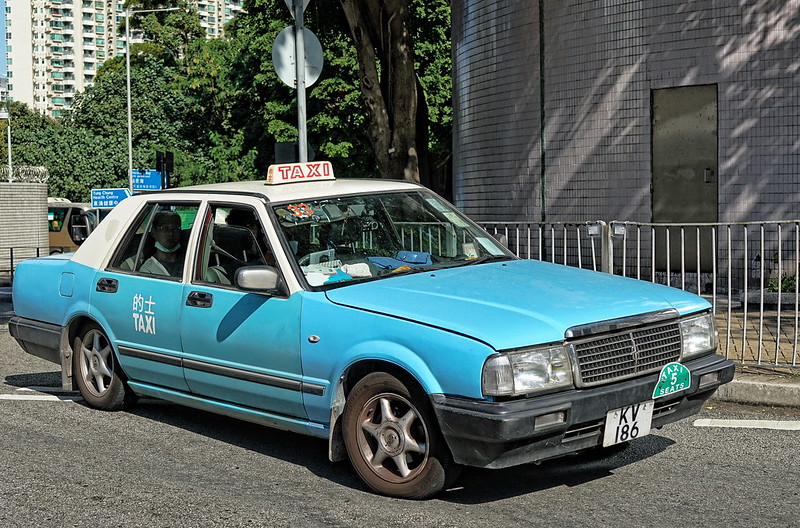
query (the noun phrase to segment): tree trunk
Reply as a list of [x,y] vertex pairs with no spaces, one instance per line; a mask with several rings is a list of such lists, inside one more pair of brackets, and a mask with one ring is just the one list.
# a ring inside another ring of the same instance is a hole
[[340,0],[353,36],[359,66],[361,91],[370,116],[368,131],[381,177],[412,180],[418,182],[428,178],[421,178],[421,160],[427,157],[427,142],[417,142],[417,127],[424,127],[427,132],[427,119],[420,119],[418,97],[421,93],[414,66],[414,51],[408,24],[410,15],[408,0]]

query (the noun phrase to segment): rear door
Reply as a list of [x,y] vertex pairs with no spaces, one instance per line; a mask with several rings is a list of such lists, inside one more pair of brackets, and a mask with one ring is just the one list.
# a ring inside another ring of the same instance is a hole
[[[181,364],[182,351],[179,331],[181,307],[185,300],[184,296],[183,273],[186,268],[186,249],[199,207],[199,203],[153,202],[144,208],[115,254],[108,268],[97,272],[91,300],[91,312],[110,332],[117,348],[123,369],[131,380],[188,392]],[[167,247],[168,252],[158,249],[157,242],[166,242],[168,238],[178,241],[176,247]]]

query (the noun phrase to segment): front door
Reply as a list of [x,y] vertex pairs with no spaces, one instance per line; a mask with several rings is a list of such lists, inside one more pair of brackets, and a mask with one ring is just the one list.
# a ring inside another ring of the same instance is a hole
[[198,248],[198,263],[190,284],[185,285],[180,325],[184,359],[184,374],[191,392],[202,396],[297,418],[306,417],[302,401],[303,384],[299,348],[301,295],[286,296],[246,292],[235,287],[235,275],[238,268],[249,265],[273,265],[274,261],[255,208],[241,205],[211,204],[205,216]]

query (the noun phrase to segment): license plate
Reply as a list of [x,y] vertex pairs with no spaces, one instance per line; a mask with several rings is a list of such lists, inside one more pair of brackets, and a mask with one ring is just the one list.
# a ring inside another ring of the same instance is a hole
[[603,446],[606,447],[628,441],[649,434],[651,427],[654,401],[650,400],[607,412],[603,442]]

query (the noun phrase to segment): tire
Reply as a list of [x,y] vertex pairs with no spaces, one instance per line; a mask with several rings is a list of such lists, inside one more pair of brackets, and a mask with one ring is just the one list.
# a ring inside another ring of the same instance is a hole
[[137,398],[133,391],[129,388],[118,364],[112,347],[106,335],[98,325],[91,323],[82,327],[73,343],[73,374],[81,395],[90,406],[101,410],[116,411],[128,408],[134,404]]
[[377,372],[368,375],[356,384],[347,399],[342,419],[344,443],[351,463],[361,480],[372,490],[383,495],[409,499],[423,499],[433,496],[455,479],[460,468],[454,464],[442,437],[424,394],[417,390],[412,390],[395,377],[383,372]]

